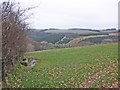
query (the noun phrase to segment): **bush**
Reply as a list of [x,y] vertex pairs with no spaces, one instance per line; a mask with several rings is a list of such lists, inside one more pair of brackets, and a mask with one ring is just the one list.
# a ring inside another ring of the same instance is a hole
[[27,42],[26,36],[26,32],[28,28],[26,22],[25,23],[26,17],[24,16],[26,11],[30,9],[22,10],[21,9],[16,3],[15,3],[8,1],[9,2],[4,2],[1,4],[2,14],[2,53],[3,51],[2,56],[2,70],[3,68],[2,72],[3,86],[5,82],[6,84],[5,78],[7,75],[7,74],[14,65],[18,62],[19,62],[20,59],[23,55],[26,50]]

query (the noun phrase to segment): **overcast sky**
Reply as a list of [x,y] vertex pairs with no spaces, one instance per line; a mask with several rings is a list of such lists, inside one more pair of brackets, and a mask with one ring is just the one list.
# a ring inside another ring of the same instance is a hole
[[14,1],[20,2],[22,7],[27,8],[25,7],[37,6],[39,6],[30,12],[31,13],[33,13],[29,20],[30,24],[31,27],[36,28],[74,28],[72,27],[81,28],[88,28],[97,29],[114,28],[114,27],[117,28],[118,26],[118,1],[120,0],[16,0]]

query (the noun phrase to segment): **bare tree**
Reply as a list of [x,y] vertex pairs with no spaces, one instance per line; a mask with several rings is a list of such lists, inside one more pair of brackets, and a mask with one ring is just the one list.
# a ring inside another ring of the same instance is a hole
[[[2,77],[1,78],[2,74],[1,75],[2,68],[2,25],[1,14],[2,12],[0,7],[0,87],[1,87],[1,83]],[[1,89],[1,88],[0,88],[0,89]]]
[[1,6],[2,12],[2,53],[3,51],[2,56],[2,77],[3,85],[7,83],[6,82],[5,78],[7,74],[10,70],[13,66],[14,67],[17,62],[19,62],[20,58],[24,55],[24,53],[26,50],[27,42],[26,35],[27,27],[28,29],[26,22],[24,21],[28,18],[25,17],[25,12],[30,9],[30,8],[23,10],[22,11],[20,7],[16,5],[17,4],[9,1],[7,2],[3,2]]

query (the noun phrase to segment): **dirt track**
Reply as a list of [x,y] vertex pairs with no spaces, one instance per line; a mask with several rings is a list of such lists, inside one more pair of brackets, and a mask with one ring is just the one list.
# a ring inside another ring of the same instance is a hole
[[98,37],[109,36],[107,35],[95,35],[93,36],[81,36],[74,39],[67,43],[67,45],[72,46],[77,46],[79,42],[80,41],[85,39]]

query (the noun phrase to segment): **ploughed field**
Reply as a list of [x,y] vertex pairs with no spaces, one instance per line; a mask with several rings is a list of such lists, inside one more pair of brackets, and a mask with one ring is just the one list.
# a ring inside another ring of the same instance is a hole
[[118,67],[118,44],[116,43],[112,43],[114,44],[105,44],[90,46],[77,47],[61,49],[55,49],[39,51],[34,52],[30,52],[26,53],[26,57],[34,57],[38,59],[37,62],[36,66],[32,68],[24,66],[19,64],[13,69],[11,71],[7,79],[8,86],[5,87],[9,87],[24,88],[22,87],[29,88],[86,88],[91,87],[89,88],[107,87],[111,87],[116,88],[118,83],[118,71],[117,73]]

